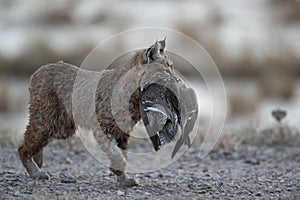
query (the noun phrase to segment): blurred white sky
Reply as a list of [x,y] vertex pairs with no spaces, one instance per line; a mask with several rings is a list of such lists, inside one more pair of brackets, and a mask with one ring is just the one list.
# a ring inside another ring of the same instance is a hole
[[52,49],[61,53],[71,50],[87,43],[98,43],[114,33],[133,28],[154,26],[170,28],[179,30],[183,23],[193,28],[193,36],[206,37],[214,37],[218,40],[224,53],[229,57],[238,57],[245,48],[252,49],[255,58],[260,59],[269,51],[283,45],[288,48],[300,55],[300,27],[299,23],[287,24],[282,23],[281,18],[283,11],[271,4],[272,0],[258,0],[244,1],[236,0],[220,1],[216,0],[194,1],[139,1],[135,0],[107,1],[84,0],[79,1],[65,0],[43,1],[31,0],[27,1],[17,0],[5,0],[0,2],[0,56],[12,58],[16,57],[37,40],[47,41]]

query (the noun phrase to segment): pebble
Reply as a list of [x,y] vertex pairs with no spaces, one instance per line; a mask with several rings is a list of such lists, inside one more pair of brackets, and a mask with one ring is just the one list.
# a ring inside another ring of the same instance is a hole
[[219,182],[216,184],[218,187],[222,187],[223,186],[223,182]]
[[247,159],[246,158],[245,163],[255,165],[259,165],[260,163],[261,162],[257,159]]
[[77,182],[76,179],[72,178],[62,178],[61,181],[61,183],[76,183]]
[[126,193],[120,190],[118,190],[117,193],[118,196],[124,196],[125,194]]
[[[110,177],[106,172],[108,167],[98,165],[84,166],[85,164],[80,165],[83,158],[90,158],[89,154],[83,151],[81,155],[72,157],[72,163],[68,161],[57,167],[45,165],[44,168],[52,174],[52,181],[46,181],[34,180],[28,176],[20,163],[14,164],[15,161],[8,161],[16,168],[12,172],[8,171],[1,171],[1,161],[0,164],[0,198],[9,199],[25,199],[31,196],[48,198],[89,199],[99,198],[108,199],[133,198],[140,199],[175,199],[178,195],[178,199],[195,199],[199,198],[204,199],[244,199],[272,197],[289,197],[296,194],[298,181],[294,179],[299,174],[297,162],[288,160],[285,162],[276,162],[277,154],[267,158],[273,161],[269,163],[262,160],[260,154],[253,156],[251,153],[238,151],[237,155],[240,155],[241,159],[236,161],[229,158],[234,152],[225,153],[226,157],[220,152],[219,154],[223,160],[213,160],[210,155],[200,162],[198,168],[193,168],[194,164],[193,155],[184,157],[191,162],[185,162],[180,171],[179,169],[180,162],[175,162],[167,168],[158,171],[145,174],[141,173],[136,175],[141,181],[140,185],[136,187],[123,189],[119,187],[115,180],[115,176]],[[56,156],[44,154],[50,158],[47,162],[51,163],[49,160],[56,161]],[[289,171],[283,170],[287,162],[289,165]],[[61,151],[63,155],[63,149],[55,155],[59,156]],[[256,161],[260,161],[260,165],[255,165]],[[68,165],[78,165],[78,170],[77,168]],[[4,151],[0,146],[0,152]],[[75,157],[80,157],[80,159],[74,158]],[[4,155],[9,154],[4,152]],[[277,165],[280,167],[273,167]],[[96,173],[99,171],[103,173]]]
[[148,192],[143,193],[147,196],[150,196],[152,194]]
[[203,167],[202,172],[204,173],[208,172],[208,168],[207,167]]
[[262,193],[258,192],[254,195],[257,196],[261,196],[261,194]]
[[14,192],[13,195],[17,197],[20,196],[20,192],[18,191]]
[[66,163],[71,164],[73,164],[73,162],[70,158],[66,158]]

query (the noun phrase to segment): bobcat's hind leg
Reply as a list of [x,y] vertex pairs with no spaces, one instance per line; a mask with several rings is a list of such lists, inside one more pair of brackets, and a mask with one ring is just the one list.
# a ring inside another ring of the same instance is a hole
[[30,176],[35,179],[50,179],[49,175],[45,172],[40,170],[40,168],[42,165],[42,150],[44,146],[48,143],[48,138],[45,137],[42,133],[36,132],[35,132],[33,127],[29,126],[26,131],[24,137],[24,139],[18,150],[19,152],[20,159]]
[[36,163],[39,168],[41,168],[43,163],[43,149],[41,150],[36,154],[32,156],[34,157],[32,157],[34,162]]

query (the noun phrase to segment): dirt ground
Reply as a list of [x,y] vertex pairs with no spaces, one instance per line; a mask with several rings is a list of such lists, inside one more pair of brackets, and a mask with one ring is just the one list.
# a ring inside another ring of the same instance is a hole
[[0,199],[7,199],[300,199],[300,146],[254,146],[246,145],[233,149],[216,149],[203,159],[199,158],[197,150],[191,148],[179,159],[169,166],[156,172],[140,174],[129,174],[138,180],[140,185],[135,187],[129,188],[120,187],[116,182],[115,177],[111,175],[107,167],[100,163],[77,141],[66,141],[65,143],[55,142],[47,146],[44,151],[44,168],[51,176],[51,181],[32,180],[26,173],[17,155],[17,147],[13,145],[1,145],[0,150]]

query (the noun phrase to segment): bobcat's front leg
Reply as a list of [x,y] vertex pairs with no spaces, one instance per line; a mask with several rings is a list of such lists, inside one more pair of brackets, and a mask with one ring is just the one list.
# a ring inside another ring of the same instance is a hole
[[137,186],[138,184],[138,183],[134,178],[130,178],[125,171],[127,159],[127,150],[122,150],[117,146],[115,146],[116,150],[119,151],[118,154],[118,156],[112,157],[111,162],[110,170],[116,175],[117,175],[117,181],[123,186],[131,187],[132,186]]
[[[127,157],[127,149],[122,150],[122,146],[118,145],[120,144],[117,140],[118,144],[115,142],[110,141],[105,134],[97,133],[96,131],[94,135],[101,148],[105,153],[108,157],[110,161],[110,168],[109,168],[117,177],[117,181],[123,186],[129,187],[138,185],[138,182],[133,178],[129,178],[129,177],[125,171],[126,167]],[[126,148],[127,146],[127,140],[126,142]]]

